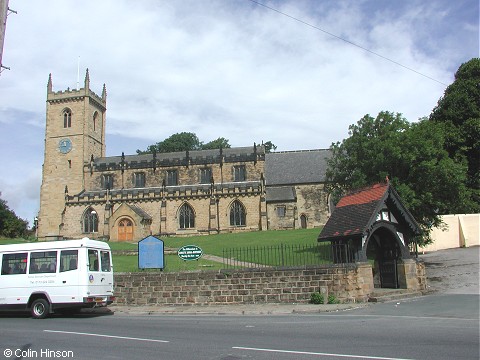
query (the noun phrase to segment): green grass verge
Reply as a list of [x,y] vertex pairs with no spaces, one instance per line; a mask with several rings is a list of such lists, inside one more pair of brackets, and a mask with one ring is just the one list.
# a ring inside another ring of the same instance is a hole
[[[203,270],[218,270],[223,268],[223,264],[218,262],[209,261],[204,259],[189,261],[184,261],[175,254],[166,254],[164,258],[164,272],[192,271]],[[159,269],[154,269],[138,270],[138,255],[113,255],[114,272],[122,272],[159,271]]]
[[[187,237],[161,237],[166,248],[177,249],[186,245],[195,245],[201,247],[204,254],[216,255],[222,257],[224,249],[267,246],[273,246],[282,244],[311,245],[315,244],[317,237],[322,229],[316,228],[310,229],[260,231],[230,234],[223,234],[199,236]],[[184,261],[174,254],[169,254],[165,256],[165,271],[171,272],[180,271],[207,270],[215,270],[223,268],[222,263],[206,260],[202,258],[197,261]],[[138,250],[137,242],[132,243],[118,242],[108,242],[113,252],[113,261],[115,272],[134,272],[138,271],[138,257],[135,255],[124,255],[116,254],[116,251],[127,250]],[[29,241],[23,239],[0,239],[0,244],[24,243]],[[257,263],[261,260],[248,256],[236,259],[239,260]],[[268,265],[268,261],[261,261]]]

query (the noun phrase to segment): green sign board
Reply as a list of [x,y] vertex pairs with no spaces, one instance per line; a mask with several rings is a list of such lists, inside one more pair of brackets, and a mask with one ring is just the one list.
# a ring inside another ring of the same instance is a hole
[[197,260],[202,256],[203,252],[201,248],[195,245],[187,245],[180,248],[177,253],[179,257],[183,260]]

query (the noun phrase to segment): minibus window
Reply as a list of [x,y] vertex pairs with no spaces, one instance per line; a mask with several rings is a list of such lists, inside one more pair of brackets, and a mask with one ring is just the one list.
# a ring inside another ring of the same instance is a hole
[[27,253],[14,253],[12,254],[3,254],[2,266],[2,270],[1,275],[19,274],[25,274],[26,272],[27,257]]
[[107,251],[101,251],[101,267],[103,272],[110,272],[111,270],[110,257],[110,253]]
[[78,250],[62,250],[60,256],[60,272],[75,270],[78,268]]
[[56,271],[57,255],[57,251],[47,251],[45,252],[33,252],[30,254],[30,258],[29,273],[55,273]]
[[90,249],[88,251],[89,269],[91,271],[99,271],[99,265],[98,254],[98,250],[94,250]]

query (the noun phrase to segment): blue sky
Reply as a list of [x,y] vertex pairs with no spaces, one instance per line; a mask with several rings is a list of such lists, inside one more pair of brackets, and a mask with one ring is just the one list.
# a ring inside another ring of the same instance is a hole
[[[0,74],[0,195],[19,216],[31,222],[38,211],[44,147],[46,86],[48,74],[52,72],[54,91],[77,87],[77,67],[80,63],[80,85],[89,67],[92,90],[101,94],[103,83],[107,88],[107,155],[131,154],[175,133],[185,131],[194,132],[205,142],[221,137],[229,138],[231,146],[247,146],[260,141],[271,141],[278,146],[277,151],[324,148],[348,136],[348,127],[366,114],[376,115],[381,110],[399,112],[412,122],[429,115],[461,64],[479,55],[479,0],[403,0],[324,0],[258,1],[292,17],[288,17],[247,0],[193,0],[171,1],[149,0],[130,1],[124,0],[45,0],[41,2],[10,0],[10,7],[18,12],[8,17],[2,63],[11,68]],[[355,46],[330,35],[326,32],[359,45]]]

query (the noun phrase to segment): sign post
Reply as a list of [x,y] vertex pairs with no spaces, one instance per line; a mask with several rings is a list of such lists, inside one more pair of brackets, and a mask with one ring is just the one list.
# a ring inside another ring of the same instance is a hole
[[161,240],[153,236],[148,236],[138,242],[138,267],[141,269],[155,268],[163,270],[165,266],[164,261],[164,242]]
[[182,247],[177,251],[177,255],[184,261],[197,260],[203,255],[203,252],[201,248],[195,245],[187,245]]

